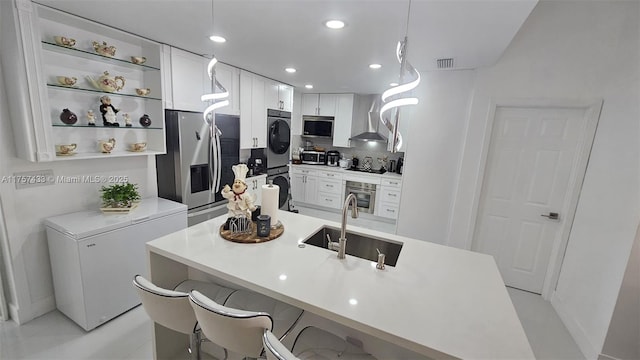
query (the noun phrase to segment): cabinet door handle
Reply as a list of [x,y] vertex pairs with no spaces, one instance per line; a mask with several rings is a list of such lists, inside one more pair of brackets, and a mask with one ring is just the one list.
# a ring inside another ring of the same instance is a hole
[[546,217],[550,219],[555,220],[559,219],[559,214],[554,212],[551,212],[547,215],[543,214],[540,216]]
[[396,197],[396,194],[390,193],[388,193],[388,196],[392,197]]
[[395,210],[390,209],[386,209],[387,212],[390,212],[395,213]]
[[333,187],[333,185],[329,184],[327,184],[326,187],[334,188]]

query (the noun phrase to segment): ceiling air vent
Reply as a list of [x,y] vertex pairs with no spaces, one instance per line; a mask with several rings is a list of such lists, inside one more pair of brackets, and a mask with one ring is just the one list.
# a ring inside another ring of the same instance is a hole
[[437,68],[440,69],[449,69],[453,68],[454,64],[454,59],[452,58],[443,58],[441,59],[437,59]]

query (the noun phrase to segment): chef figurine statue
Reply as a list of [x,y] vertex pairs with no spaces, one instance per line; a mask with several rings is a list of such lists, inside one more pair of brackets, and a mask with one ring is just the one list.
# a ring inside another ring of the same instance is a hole
[[117,122],[116,115],[119,110],[114,107],[111,103],[110,97],[105,95],[99,98],[101,103],[100,107],[100,111],[102,115],[103,121],[103,126],[108,126],[119,127],[119,123]]
[[132,124],[130,115],[128,113],[124,113],[123,116],[125,122],[125,126],[128,127],[132,127]]
[[93,110],[88,110],[87,113],[87,117],[88,125],[91,126],[95,126],[95,116],[93,112]]
[[239,164],[232,166],[232,168],[235,177],[232,187],[227,184],[222,188],[221,195],[228,200],[228,219],[224,226],[225,231],[229,229],[230,222],[238,216],[245,216],[248,222],[251,218],[251,212],[256,210],[256,206],[254,204],[254,199],[252,194],[246,192],[247,186],[245,182],[246,176],[249,170],[246,164]]

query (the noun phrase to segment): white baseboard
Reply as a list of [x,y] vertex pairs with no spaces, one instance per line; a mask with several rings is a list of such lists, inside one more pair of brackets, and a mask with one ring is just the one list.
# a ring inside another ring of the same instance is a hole
[[20,325],[24,324],[38,317],[56,309],[55,300],[54,294],[35,303],[31,304],[28,310],[18,308],[13,304],[8,304],[10,318],[14,321]]
[[551,304],[571,335],[586,359],[598,359],[599,351],[595,349],[581,325],[577,322],[575,320],[566,309],[566,307],[560,298],[558,297],[556,292],[554,292],[551,297]]

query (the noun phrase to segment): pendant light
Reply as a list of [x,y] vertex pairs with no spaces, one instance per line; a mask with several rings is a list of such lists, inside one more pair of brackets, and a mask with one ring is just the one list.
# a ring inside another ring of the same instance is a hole
[[[414,105],[420,101],[415,97],[409,97],[407,93],[417,87],[420,81],[420,73],[407,61],[408,37],[408,33],[411,3],[410,0],[408,8],[406,26],[406,32],[403,41],[398,42],[396,50],[396,55],[397,59],[400,64],[400,73],[398,85],[390,88],[383,92],[381,99],[384,103],[380,110],[380,118],[382,122],[392,133],[392,145],[391,152],[395,153],[402,147],[402,137],[398,130],[399,122],[399,114],[401,106]],[[405,75],[409,75],[412,80],[404,82]]]
[[[211,103],[204,111],[203,116],[204,121],[213,123],[214,115],[215,110],[228,105],[229,103],[228,97],[229,93],[223,85],[217,80],[215,72],[215,66],[218,61],[214,54],[213,57],[210,61],[207,67],[207,73],[212,85],[212,93],[201,95],[201,101]],[[214,0],[212,0],[211,8],[212,12],[211,16],[212,20],[212,30],[214,30]]]

